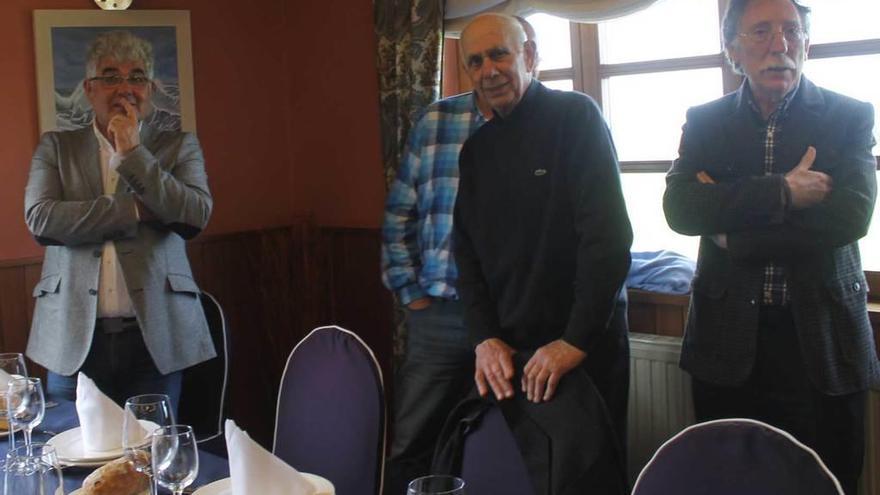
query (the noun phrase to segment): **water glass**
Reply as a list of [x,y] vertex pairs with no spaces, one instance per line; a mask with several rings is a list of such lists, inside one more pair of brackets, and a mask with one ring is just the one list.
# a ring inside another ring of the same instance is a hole
[[156,481],[152,474],[151,463],[152,434],[157,428],[174,424],[175,421],[169,397],[164,394],[146,394],[129,398],[126,402],[124,408],[122,443],[125,454],[136,470],[150,477],[151,495],[157,495]]
[[10,426],[22,429],[24,433],[25,445],[31,445],[31,434],[34,428],[42,422],[45,412],[45,402],[40,378],[16,378],[9,383],[7,391],[7,410]]
[[465,495],[465,482],[460,478],[449,475],[431,475],[414,479],[409,484],[407,490],[407,495]]
[[25,495],[64,495],[63,482],[63,476],[54,447],[50,445],[38,443],[18,447],[7,454],[3,483],[6,494]]
[[194,481],[198,473],[199,462],[196,438],[191,427],[186,425],[172,425],[159,428],[153,432],[151,453],[153,474],[158,484],[167,489],[172,491],[174,495],[181,495],[184,489]]
[[[10,376],[8,377],[0,373],[4,378],[14,378],[27,377],[27,373],[26,366],[23,354],[19,353],[0,353],[0,371]],[[7,384],[0,380],[0,420],[8,422],[8,416],[6,398]],[[8,423],[9,433],[8,438],[9,446],[8,452],[15,449],[15,438],[12,426]],[[1,468],[3,463],[0,463]]]

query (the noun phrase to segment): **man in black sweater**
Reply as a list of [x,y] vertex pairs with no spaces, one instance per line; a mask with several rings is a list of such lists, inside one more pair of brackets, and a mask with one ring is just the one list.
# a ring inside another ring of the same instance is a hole
[[465,306],[465,323],[476,349],[476,385],[484,397],[491,390],[499,401],[514,396],[512,355],[519,351],[536,351],[522,371],[521,389],[532,402],[550,401],[561,378],[577,366],[583,366],[593,379],[612,416],[620,444],[624,445],[628,386],[628,348],[624,281],[629,267],[632,233],[622,194],[615,150],[608,130],[595,103],[584,94],[549,90],[531,77],[535,61],[535,47],[512,17],[491,14],[478,17],[462,32],[461,55],[471,80],[487,99],[496,116],[467,140],[460,154],[460,180],[454,220],[455,257],[459,267],[459,291]]

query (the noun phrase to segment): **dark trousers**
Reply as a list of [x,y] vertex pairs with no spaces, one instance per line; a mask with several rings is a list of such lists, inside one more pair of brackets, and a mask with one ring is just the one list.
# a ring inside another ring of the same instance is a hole
[[847,495],[856,495],[865,450],[864,427],[867,391],[838,396],[829,396],[818,391],[809,379],[800,349],[797,332],[789,309],[777,307],[768,307],[761,310],[756,359],[752,374],[746,383],[737,387],[723,387],[693,379],[693,395],[696,418],[699,422],[722,418],[739,417],[760,420],[789,432],[797,439],[815,450],[841,483]]
[[[118,320],[108,325],[103,319],[99,319],[96,326],[91,347],[88,356],[79,371],[84,373],[95,382],[101,391],[122,407],[131,396],[152,393],[168,394],[176,414],[180,396],[182,375],[180,371],[164,375],[157,369],[150,354],[147,349],[140,328],[134,320],[119,324]],[[77,374],[64,376],[49,371],[47,377],[47,394],[70,400],[76,400]]]
[[417,477],[428,474],[437,439],[445,421],[451,410],[465,395],[473,384],[475,356],[463,323],[463,308],[459,301],[434,299],[430,307],[419,311],[406,310],[408,333],[405,357],[395,380],[391,447],[384,493],[391,495],[405,495],[408,482]]
[[589,351],[583,365],[605,403],[613,426],[622,465],[626,467],[627,457],[627,423],[630,373],[630,353],[628,335],[627,302],[624,291],[618,301],[608,328],[602,338],[598,340],[595,347]]

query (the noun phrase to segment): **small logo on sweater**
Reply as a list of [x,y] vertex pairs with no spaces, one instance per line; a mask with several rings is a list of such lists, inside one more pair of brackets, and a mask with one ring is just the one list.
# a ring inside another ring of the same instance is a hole
[[534,170],[534,175],[537,176],[542,176],[547,174],[547,170],[542,168]]

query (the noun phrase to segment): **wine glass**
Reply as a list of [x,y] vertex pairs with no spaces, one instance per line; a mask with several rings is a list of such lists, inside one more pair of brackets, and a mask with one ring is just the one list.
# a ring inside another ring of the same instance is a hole
[[412,480],[409,484],[407,490],[407,495],[465,495],[465,482],[460,478],[449,475],[429,475]]
[[194,481],[197,475],[199,467],[199,460],[196,439],[191,426],[183,425],[171,425],[162,427],[154,431],[152,435],[152,468],[154,476],[159,485],[172,491],[174,495],[181,495],[184,489]]
[[16,378],[9,383],[7,391],[7,410],[11,428],[16,426],[24,431],[25,446],[31,445],[31,434],[34,428],[42,422],[45,411],[45,402],[40,378]]
[[122,443],[125,454],[136,470],[150,477],[151,495],[157,495],[156,481],[151,469],[151,436],[154,430],[160,427],[175,424],[174,417],[169,397],[164,394],[146,394],[132,397],[126,401],[124,408]]
[[53,446],[39,443],[21,446],[8,452],[6,462],[3,484],[6,494],[27,495],[64,495],[62,472]]
[[[26,366],[23,354],[19,353],[0,353],[0,372],[0,377],[11,379],[14,378],[27,377],[27,373]],[[12,426],[8,421],[8,416],[6,398],[6,394],[7,384],[0,378],[0,420],[6,421],[9,432],[9,446],[8,453],[15,449],[15,437]],[[4,373],[10,377],[5,377]],[[0,468],[2,468],[2,463],[0,463]]]

